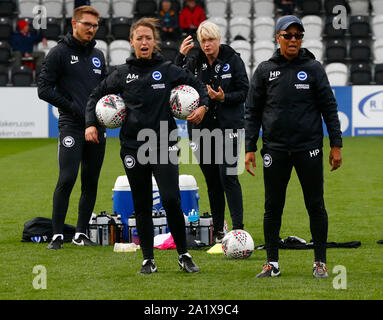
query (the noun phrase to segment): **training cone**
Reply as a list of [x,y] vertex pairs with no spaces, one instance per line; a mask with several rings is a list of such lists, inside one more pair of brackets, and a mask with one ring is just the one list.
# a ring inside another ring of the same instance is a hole
[[218,243],[216,244],[207,251],[208,254],[221,254],[223,253],[222,248],[222,244],[220,243]]

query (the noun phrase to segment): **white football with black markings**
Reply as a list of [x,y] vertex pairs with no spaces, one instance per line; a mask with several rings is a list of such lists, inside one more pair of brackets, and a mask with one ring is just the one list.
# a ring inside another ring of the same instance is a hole
[[200,98],[198,92],[192,87],[188,85],[179,85],[171,90],[170,99],[170,108],[172,113],[174,117],[178,119],[185,120],[193,111],[199,107],[199,102]]
[[121,127],[125,119],[126,115],[126,108],[124,100],[119,96],[114,94],[110,94],[101,98],[98,102],[96,106],[96,111],[95,109],[96,116],[100,124],[108,128],[114,129],[115,128]]

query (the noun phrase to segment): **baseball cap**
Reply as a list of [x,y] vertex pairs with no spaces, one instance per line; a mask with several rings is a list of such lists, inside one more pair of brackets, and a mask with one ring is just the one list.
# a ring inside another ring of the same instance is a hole
[[287,15],[280,18],[279,18],[276,24],[276,34],[279,33],[280,30],[285,30],[290,26],[293,24],[297,24],[300,27],[301,31],[305,31],[303,24],[300,19],[293,15]]
[[17,26],[18,24],[18,29],[21,30],[27,25],[28,25],[28,21],[21,19],[23,20],[19,20]]

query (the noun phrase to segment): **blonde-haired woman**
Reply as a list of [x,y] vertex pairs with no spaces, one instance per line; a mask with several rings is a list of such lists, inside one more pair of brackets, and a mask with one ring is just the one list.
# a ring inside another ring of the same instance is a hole
[[[249,83],[244,63],[237,52],[229,46],[221,43],[221,34],[218,26],[210,21],[203,21],[197,29],[196,35],[201,48],[197,54],[190,57],[186,54],[194,47],[192,36],[185,38],[180,47],[180,52],[176,59],[176,64],[180,65],[194,73],[206,86],[209,96],[208,111],[200,123],[188,123],[189,138],[193,144],[193,149],[205,178],[207,184],[210,207],[213,219],[215,241],[221,242],[224,235],[225,195],[227,200],[232,222],[233,229],[243,229],[243,207],[242,192],[236,169],[240,152],[238,143],[244,124],[244,105],[249,87]],[[205,146],[209,142],[202,137],[193,137],[192,129],[206,129],[212,131],[222,130],[223,144],[218,146],[213,143],[209,146]],[[228,149],[233,150],[234,162],[226,157]],[[215,150],[224,150],[222,162],[215,153]],[[207,156],[205,150],[209,151],[211,157]]]

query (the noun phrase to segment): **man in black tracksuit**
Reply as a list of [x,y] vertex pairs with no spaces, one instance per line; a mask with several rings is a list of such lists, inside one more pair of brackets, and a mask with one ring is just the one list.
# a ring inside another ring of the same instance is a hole
[[261,151],[263,158],[265,193],[264,233],[268,260],[263,270],[257,277],[268,277],[280,275],[278,260],[278,243],[287,185],[294,166],[303,190],[305,203],[310,219],[310,227],[314,244],[314,277],[321,278],[329,276],[325,264],[328,220],[323,197],[323,136],[322,117],[327,126],[331,146],[330,157],[331,170],[337,169],[341,164],[341,152],[342,142],[336,102],[323,67],[307,49],[300,49],[304,28],[300,20],[294,16],[284,16],[277,23],[276,36],[280,46],[271,59],[260,64],[256,70],[252,79],[246,107],[245,132],[246,152],[245,163],[247,171],[254,175],[250,165],[255,169],[255,157],[256,145],[261,125],[262,129],[263,147]]
[[[198,161],[205,178],[207,185],[210,206],[213,219],[214,235],[216,241],[220,243],[224,235],[225,195],[227,200],[232,222],[233,229],[243,229],[243,207],[242,192],[238,177],[237,166],[240,153],[241,136],[244,125],[244,106],[249,86],[245,65],[237,52],[228,45],[220,44],[221,35],[217,26],[209,21],[205,21],[198,28],[197,35],[201,48],[196,56],[187,56],[187,52],[191,49],[193,40],[191,36],[187,37],[182,43],[179,54],[176,59],[177,64],[183,66],[194,73],[201,81],[207,85],[210,99],[207,112],[201,124],[188,123],[188,132],[192,150]],[[202,131],[208,131],[213,137],[215,132],[221,133],[222,141],[207,138],[203,135]],[[201,129],[201,136],[195,134]],[[219,151],[222,151],[222,158]]]
[[52,219],[54,236],[47,249],[61,249],[63,241],[63,229],[71,192],[76,180],[79,167],[81,162],[81,195],[79,203],[78,219],[75,238],[71,242],[77,245],[96,245],[85,235],[87,226],[95,204],[98,180],[105,152],[105,129],[100,127],[99,134],[99,143],[90,143],[85,141],[85,109],[88,97],[91,92],[101,81],[105,76],[105,59],[103,53],[94,47],[96,43],[93,38],[97,30],[99,14],[93,7],[83,6],[74,10],[72,23],[73,29],[73,34],[69,33],[49,52],[44,62],[38,81],[38,96],[59,109],[59,140],[58,153],[59,175],[58,182],[54,193]]
[[173,88],[182,84],[189,85],[195,88],[200,96],[200,106],[186,120],[194,120],[194,116],[199,117],[199,113],[204,112],[204,106],[208,100],[207,92],[202,83],[190,73],[168,61],[166,62],[161,54],[157,52],[157,32],[155,20],[150,18],[141,18],[131,28],[131,44],[134,50],[134,55],[107,77],[91,94],[87,105],[86,116],[86,134],[87,140],[92,141],[97,131],[95,127],[97,123],[95,112],[96,103],[103,96],[107,94],[121,94],[127,108],[127,116],[120,133],[121,150],[120,154],[131,188],[139,238],[144,260],[140,273],[148,274],[158,271],[154,261],[153,243],[154,233],[152,215],[152,174],[156,180],[159,190],[163,206],[166,212],[169,228],[175,242],[179,256],[178,263],[183,270],[191,273],[198,272],[199,268],[195,265],[187,251],[186,244],[185,221],[181,206],[179,187],[179,180],[177,135],[177,127],[170,109],[170,93]]

